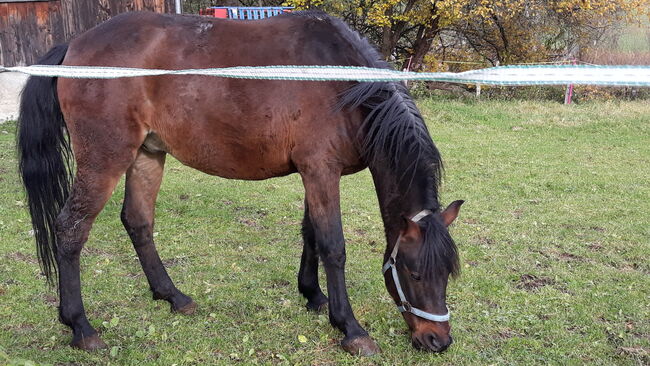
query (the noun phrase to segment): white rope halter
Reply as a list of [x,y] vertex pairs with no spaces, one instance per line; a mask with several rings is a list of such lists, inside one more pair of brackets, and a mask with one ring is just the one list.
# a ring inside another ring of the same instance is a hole
[[[400,243],[401,235],[400,235],[389,258],[383,266],[382,271],[383,275],[390,269],[399,296],[400,304],[396,306],[400,312],[409,312],[419,317],[436,322],[444,322],[450,320],[450,314],[448,308],[446,313],[442,315],[433,314],[414,307],[407,301],[403,292],[395,265]],[[423,210],[410,219],[414,222],[417,222],[428,215],[433,213],[429,210]]]

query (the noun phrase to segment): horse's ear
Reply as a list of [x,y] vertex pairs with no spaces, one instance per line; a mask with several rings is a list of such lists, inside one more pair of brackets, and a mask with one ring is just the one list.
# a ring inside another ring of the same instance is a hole
[[402,215],[402,222],[403,220],[401,231],[401,236],[404,241],[411,242],[417,242],[421,237],[421,231],[419,225],[415,222],[408,218]]
[[459,213],[461,205],[464,203],[464,200],[457,200],[453,202],[445,209],[445,210],[441,212],[441,216],[445,225],[445,226],[449,226],[457,217]]

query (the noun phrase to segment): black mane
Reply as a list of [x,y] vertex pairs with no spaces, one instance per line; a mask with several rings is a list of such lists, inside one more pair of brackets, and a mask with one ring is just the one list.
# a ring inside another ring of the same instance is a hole
[[[414,186],[426,193],[426,202],[422,202],[423,208],[439,213],[440,207],[438,191],[443,171],[443,163],[439,152],[432,140],[425,123],[416,105],[405,86],[398,82],[363,82],[356,84],[341,94],[337,108],[363,108],[366,112],[366,117],[360,130],[361,151],[364,159],[371,168],[380,164],[388,164],[390,169],[396,174],[401,193],[405,194]],[[458,273],[458,259],[456,246],[445,227],[439,219],[433,217],[423,220],[425,245],[422,246],[420,269],[431,276],[444,268],[451,274]],[[339,19],[318,11],[294,12],[294,14],[329,21],[341,37],[348,42],[364,62],[363,66],[387,69],[392,68],[368,41]]]

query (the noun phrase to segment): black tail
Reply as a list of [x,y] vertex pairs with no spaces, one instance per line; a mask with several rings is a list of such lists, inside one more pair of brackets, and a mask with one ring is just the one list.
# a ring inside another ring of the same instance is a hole
[[[67,200],[72,182],[72,174],[71,165],[72,153],[64,120],[60,107],[57,94],[57,78],[47,77],[30,77],[22,91],[17,132],[17,149],[19,157],[19,170],[26,192],[41,270],[46,276],[48,284],[54,284],[57,276],[57,267],[55,257],[57,245],[56,240],[55,219]],[[67,51],[67,45],[60,45],[51,49],[38,63],[46,65],[57,65],[61,64]]]

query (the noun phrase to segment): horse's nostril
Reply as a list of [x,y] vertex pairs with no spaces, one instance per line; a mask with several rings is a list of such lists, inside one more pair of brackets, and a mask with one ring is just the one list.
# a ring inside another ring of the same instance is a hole
[[439,351],[441,347],[440,343],[436,335],[432,333],[425,336],[426,341],[427,339],[427,344],[429,349],[435,351]]

